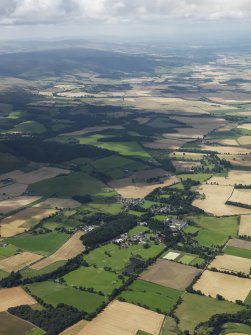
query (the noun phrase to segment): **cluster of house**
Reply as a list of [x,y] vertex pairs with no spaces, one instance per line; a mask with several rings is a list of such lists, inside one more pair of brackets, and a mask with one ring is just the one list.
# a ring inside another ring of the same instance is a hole
[[128,247],[133,244],[138,244],[138,243],[143,245],[147,244],[148,240],[148,236],[147,236],[146,232],[139,232],[139,233],[132,236],[129,236],[128,232],[121,235],[117,238],[113,240],[113,244],[114,243],[121,246],[122,247]]
[[170,205],[164,205],[162,206],[152,206],[150,210],[151,212],[152,213],[156,215],[158,214],[162,214],[169,213],[170,209]]
[[175,219],[166,218],[164,221],[164,223],[168,225],[173,232],[177,232],[182,230],[186,227],[187,223],[186,221]]

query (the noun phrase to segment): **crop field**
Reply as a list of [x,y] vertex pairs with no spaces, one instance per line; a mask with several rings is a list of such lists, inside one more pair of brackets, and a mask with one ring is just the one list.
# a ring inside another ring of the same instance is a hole
[[171,309],[177,302],[182,293],[182,292],[175,289],[162,286],[141,280],[136,280],[133,284],[128,287],[120,296],[121,298],[130,303],[142,306],[146,306],[150,309],[154,311],[160,311],[164,314],[169,313]]
[[228,247],[232,247],[244,249],[249,250],[251,250],[251,241],[244,240],[242,239],[230,239],[227,244]]
[[193,294],[187,293],[182,298],[183,302],[178,306],[174,313],[178,317],[180,321],[179,325],[179,329],[183,331],[188,330],[192,333],[194,329],[199,323],[207,321],[210,317],[216,314],[221,314],[223,310],[226,313],[235,313],[244,309],[244,307],[225,301],[221,301],[211,298]]
[[29,191],[34,192],[45,197],[51,197],[56,195],[63,198],[70,198],[75,195],[84,195],[88,194],[93,195],[98,193],[105,192],[107,188],[107,186],[97,179],[90,176],[84,173],[80,172],[76,172],[66,176],[61,176],[35,183],[29,186]]
[[251,206],[251,189],[235,189],[229,200],[229,201],[242,204]]
[[106,335],[135,335],[139,329],[153,335],[158,335],[160,331],[162,324],[164,320],[164,316],[155,312],[151,311],[135,305],[123,302],[115,301],[109,304],[107,308],[87,325],[83,327],[85,328],[77,335],[95,335],[99,334]]
[[223,332],[222,330],[221,335],[251,335],[251,327],[247,325],[238,323],[225,323],[223,327]]
[[60,335],[77,335],[80,331],[84,329],[84,328],[89,322],[85,320],[82,320],[72,326],[68,328],[59,334]]
[[0,201],[0,213],[5,214],[15,211],[33,203],[34,202],[40,199],[40,197],[30,196],[22,196],[14,198],[13,198],[6,200]]
[[21,335],[42,335],[46,333],[42,330],[36,327],[30,323],[23,320],[6,312],[1,312],[0,315],[0,334],[5,335],[12,335],[16,334]]
[[31,278],[39,276],[44,274],[48,274],[54,271],[64,265],[68,261],[58,261],[54,263],[47,266],[40,270],[35,270],[30,267],[26,268],[25,267],[22,271],[21,269],[21,274],[23,278]]
[[226,243],[230,236],[237,237],[238,227],[238,216],[225,217],[219,218],[211,216],[188,216],[189,219],[195,222],[196,226],[189,226],[185,228],[185,232],[189,233],[191,228],[198,232],[197,236],[194,237],[194,239],[204,246],[208,246],[209,247],[213,245],[223,245]]
[[51,232],[53,233],[49,233],[40,235],[34,235],[28,234],[16,237],[11,237],[7,239],[7,242],[12,244],[21,249],[24,250],[36,253],[43,255],[47,255],[53,252],[57,249],[66,241],[69,236],[68,234],[57,232]]
[[224,273],[213,272],[206,270],[199,279],[193,287],[196,291],[197,290],[201,291],[204,295],[209,296],[216,297],[218,294],[224,297],[226,300],[234,302],[237,300],[245,301],[251,289],[251,283],[250,279],[244,278],[240,278],[232,275],[222,274]]
[[66,283],[70,286],[89,288],[93,288],[95,292],[101,292],[107,295],[112,294],[113,290],[118,288],[122,286],[122,282],[117,275],[111,272],[106,271],[102,269],[97,269],[93,267],[81,267],[74,271],[67,274],[63,277]]
[[85,259],[89,265],[95,265],[99,268],[103,268],[106,266],[110,267],[113,271],[120,272],[130,263],[130,258],[133,256],[137,258],[139,255],[145,260],[155,257],[163,251],[165,247],[163,244],[156,245],[151,243],[150,248],[146,249],[141,245],[133,245],[128,248],[121,248],[114,244],[107,244],[109,245],[102,246],[92,251],[88,254],[84,256],[84,260]]
[[48,217],[57,213],[57,211],[53,209],[33,208],[27,208],[23,210],[2,220],[1,222],[2,226],[2,230],[1,231],[2,237],[6,237],[5,238],[14,236],[22,233],[26,231],[30,228],[38,223],[42,220]]
[[226,246],[224,249],[224,253],[226,254],[244,258],[251,259],[251,250],[239,248],[238,247]]
[[225,204],[230,197],[233,191],[233,186],[212,185],[208,185],[202,184],[197,190],[200,194],[206,197],[203,199],[196,199],[193,203],[194,206],[199,208],[208,213],[212,214],[216,216],[233,215],[243,214],[247,214],[251,212],[251,209],[247,209],[228,205]]
[[14,271],[15,272],[16,272],[26,267],[42,258],[43,256],[36,254],[28,252],[25,252],[0,260],[0,269],[2,270],[10,273]]
[[79,202],[72,199],[53,198],[49,198],[35,205],[34,208],[53,209],[73,209],[79,207],[81,204]]
[[251,235],[251,215],[242,215],[241,217],[239,229],[239,236],[246,236],[250,237]]
[[251,266],[251,259],[240,257],[239,257],[226,254],[224,255],[219,255],[210,263],[209,268],[215,268],[221,271],[236,272],[241,272],[249,275]]
[[214,151],[218,153],[218,154],[237,155],[243,155],[250,154],[251,150],[245,148],[233,146],[212,146],[205,145],[201,146],[201,149],[207,151]]
[[217,184],[223,186],[229,186],[229,185],[233,186],[241,184],[244,185],[250,185],[251,183],[251,171],[247,171],[231,170],[233,171],[229,171],[228,176],[224,177],[218,177],[216,176],[211,178],[209,182],[213,184]]
[[196,275],[198,275],[201,271],[196,268],[166,260],[159,259],[155,264],[151,266],[144,272],[140,275],[140,279],[161,285],[179,290],[185,290],[189,285],[192,281]]
[[16,287],[12,288],[0,289],[0,312],[9,310],[8,309],[8,308],[23,305],[31,305],[36,304],[36,301],[30,296],[20,287]]
[[78,231],[72,236],[56,251],[52,254],[46,258],[38,262],[32,266],[31,265],[31,269],[38,270],[40,270],[50,265],[59,261],[62,261],[71,259],[75,257],[85,250],[85,248],[80,238],[84,235],[84,231]]
[[64,303],[69,305],[75,307],[80,310],[89,313],[95,312],[98,307],[105,301],[104,297],[97,294],[91,293],[85,291],[81,291],[77,289],[56,283],[48,281],[44,282],[41,282],[27,285],[27,287],[31,293],[37,296],[47,303],[55,307],[60,303]]

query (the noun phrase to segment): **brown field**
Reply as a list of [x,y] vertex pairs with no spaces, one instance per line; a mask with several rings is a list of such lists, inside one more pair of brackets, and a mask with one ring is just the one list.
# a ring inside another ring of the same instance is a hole
[[251,215],[242,215],[241,217],[239,229],[239,236],[251,236]]
[[48,198],[48,199],[35,205],[34,208],[53,209],[62,209],[67,208],[69,209],[76,208],[81,205],[80,203],[72,199],[51,198],[50,198]]
[[8,308],[23,305],[31,305],[36,304],[36,300],[32,297],[27,294],[21,287],[13,287],[15,288],[0,289],[0,312],[9,310],[8,309]]
[[241,239],[230,239],[227,244],[227,246],[230,246],[239,248],[244,249],[251,250],[251,243],[250,241],[246,241]]
[[229,200],[233,202],[249,205],[251,205],[251,189],[235,189],[232,195]]
[[251,150],[249,149],[239,147],[231,146],[212,146],[204,145],[200,147],[203,150],[210,151],[214,151],[220,154],[240,155],[244,155],[249,154],[251,153]]
[[36,262],[42,258],[43,258],[43,256],[33,253],[27,252],[25,252],[0,260],[0,269],[9,273],[13,271],[16,272]]
[[147,117],[139,117],[135,119],[138,123],[139,124],[144,124],[150,121],[151,119]]
[[177,169],[175,170],[181,171],[185,171],[183,172],[189,171],[187,172],[192,171],[196,168],[196,167],[200,165],[200,163],[198,162],[192,162],[184,161],[172,160],[172,162],[174,166]]
[[27,208],[15,214],[1,220],[1,233],[2,237],[11,237],[29,230],[29,228],[43,219],[48,217],[56,213],[57,213],[57,211],[53,209],[33,208]]
[[10,197],[16,197],[22,195],[26,190],[28,186],[26,184],[14,183],[0,188],[0,200],[4,200],[9,198]]
[[[233,191],[233,186],[209,185],[203,184],[196,190],[201,194],[205,194],[205,199],[196,199],[193,203],[194,206],[199,208],[203,210],[208,213],[210,213],[216,216],[235,215],[251,213],[251,210],[237,207],[235,206],[225,205],[226,202],[230,197]],[[210,179],[208,182],[212,181]]]
[[166,139],[161,139],[150,143],[146,143],[145,142],[144,147],[152,149],[170,149],[174,150],[178,149],[188,142],[192,140],[190,139],[186,139],[164,138]]
[[251,145],[251,136],[242,136],[238,138],[238,143],[239,141],[240,145]]
[[229,255],[225,254],[226,255],[219,255],[210,263],[209,268],[215,268],[221,271],[237,272],[241,272],[247,274],[251,273],[250,272],[251,265],[251,261],[250,259],[234,256]]
[[202,159],[205,155],[197,153],[180,152],[176,151],[172,153],[170,153],[170,156],[171,158],[174,157],[178,158],[182,160],[187,160],[198,161]]
[[100,334],[105,335],[136,335],[137,331],[141,330],[153,335],[158,335],[164,320],[164,315],[159,314],[157,313],[132,304],[117,301],[113,301],[105,310],[89,323],[77,334],[80,335],[96,335]]
[[93,132],[97,132],[108,129],[115,129],[119,130],[124,128],[121,126],[112,126],[114,127],[108,126],[96,126],[98,127],[93,127],[85,128],[81,130],[73,132],[68,133],[64,133],[59,136],[79,136],[87,134]]
[[140,278],[147,281],[169,287],[181,290],[185,290],[187,286],[189,286],[192,281],[196,275],[198,275],[201,271],[196,268],[166,260],[162,259],[158,259],[156,263],[148,268],[148,269],[141,274]]
[[251,185],[251,171],[243,171],[233,170],[229,172],[227,177],[212,177],[208,182],[208,184],[216,184],[224,186],[230,185],[232,186],[240,184],[245,185]]
[[0,315],[0,334],[3,335],[30,335],[34,333],[35,334],[36,327],[32,324],[31,323],[17,317],[6,312],[1,312]]
[[193,287],[196,290],[200,290],[204,295],[209,296],[216,297],[217,294],[221,295],[227,300],[234,302],[237,300],[245,301],[251,289],[251,280],[246,278],[239,278],[239,277],[211,271],[206,270],[197,282]]
[[68,260],[73,258],[80,254],[85,249],[81,240],[80,241],[80,237],[84,235],[84,231],[78,231],[68,240],[54,253],[48,257],[34,264],[34,265],[30,267],[35,270],[39,270],[44,268],[45,267],[58,261],[64,260]]
[[1,201],[0,202],[0,213],[5,214],[15,211],[24,207],[40,199],[40,197],[30,196],[21,196],[19,197],[18,197]]
[[[225,139],[223,140],[217,141],[217,143],[225,146],[239,146],[239,142],[238,144],[237,141],[233,139]],[[214,138],[212,141],[213,142],[215,142]]]
[[59,334],[60,335],[77,335],[80,331],[84,329],[84,328],[89,322],[85,320],[82,320],[72,326],[68,328]]

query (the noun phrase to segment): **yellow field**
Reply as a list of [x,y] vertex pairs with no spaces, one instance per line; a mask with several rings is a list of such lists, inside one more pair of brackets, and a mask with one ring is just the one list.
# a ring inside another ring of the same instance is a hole
[[141,330],[153,335],[158,335],[164,320],[164,315],[159,314],[135,305],[123,302],[113,301],[106,309],[82,329],[77,335],[96,335],[100,334],[105,335],[136,335],[137,331]]
[[251,289],[251,280],[247,278],[239,278],[239,277],[211,271],[205,270],[201,277],[193,287],[196,290],[200,290],[204,295],[214,297],[218,294],[222,296],[227,300],[234,302],[237,300],[245,301]]
[[212,146],[204,145],[200,147],[203,150],[210,151],[214,151],[220,154],[240,155],[244,155],[249,154],[251,153],[251,150],[249,149],[239,147],[223,146]]
[[251,171],[243,171],[233,170],[229,172],[227,177],[213,177],[207,182],[209,183],[221,185],[230,185],[232,186],[240,184],[245,185],[251,185]]
[[238,272],[242,272],[248,274],[250,273],[251,264],[251,260],[250,259],[234,256],[228,255],[224,254],[226,255],[219,255],[213,260],[209,266],[209,270],[211,268],[215,268],[221,271]]
[[35,299],[30,296],[20,287],[13,287],[15,288],[0,289],[0,312],[7,311],[9,307],[14,307],[22,305],[31,305],[36,304],[36,303]]
[[56,213],[58,211],[53,209],[33,208],[27,208],[13,215],[3,219],[1,222],[1,233],[2,237],[10,237],[24,232],[28,230],[33,225],[39,222],[43,219],[48,217]]
[[85,320],[82,320],[72,326],[68,328],[58,335],[77,335],[80,331],[84,329],[84,328],[89,322]]
[[240,145],[251,145],[251,136],[242,136],[238,138],[238,143],[239,141]]
[[80,203],[72,199],[53,198],[46,199],[46,200],[35,205],[34,208],[54,209],[62,209],[66,208],[70,209],[75,208],[81,205]]
[[216,216],[233,215],[244,214],[251,213],[251,210],[237,207],[235,206],[225,205],[226,202],[230,197],[233,191],[233,186],[210,185],[202,184],[197,190],[201,195],[205,194],[205,199],[196,199],[193,203],[194,206],[199,208],[203,210],[208,213],[210,213]]
[[13,271],[16,272],[32,264],[42,258],[43,258],[43,256],[33,253],[28,252],[24,252],[14,256],[6,258],[2,260],[0,260],[0,269],[10,273]]
[[233,202],[249,205],[251,205],[251,189],[235,189],[230,199],[229,200]]
[[251,215],[242,215],[241,217],[239,229],[239,236],[251,236]]
[[251,130],[251,123],[245,123],[247,124],[242,124],[237,127],[238,128],[247,130]]
[[40,199],[40,197],[30,196],[21,196],[19,197],[18,197],[6,200],[0,201],[0,213],[5,214],[9,213],[22,208]]
[[78,231],[67,241],[54,253],[48,257],[34,264],[34,265],[30,267],[35,270],[39,270],[44,268],[45,267],[58,261],[64,260],[68,260],[73,258],[80,254],[85,249],[80,237],[84,235],[84,231]]

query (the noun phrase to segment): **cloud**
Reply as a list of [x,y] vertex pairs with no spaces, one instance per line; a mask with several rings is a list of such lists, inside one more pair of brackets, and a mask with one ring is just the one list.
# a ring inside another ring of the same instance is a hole
[[238,19],[250,17],[251,9],[251,0],[0,0],[0,24],[7,25],[53,23],[78,20],[85,22],[98,20],[110,23],[117,22],[128,22],[149,21],[156,22],[163,21],[167,19],[175,19],[179,18],[186,19],[211,20],[230,19]]

